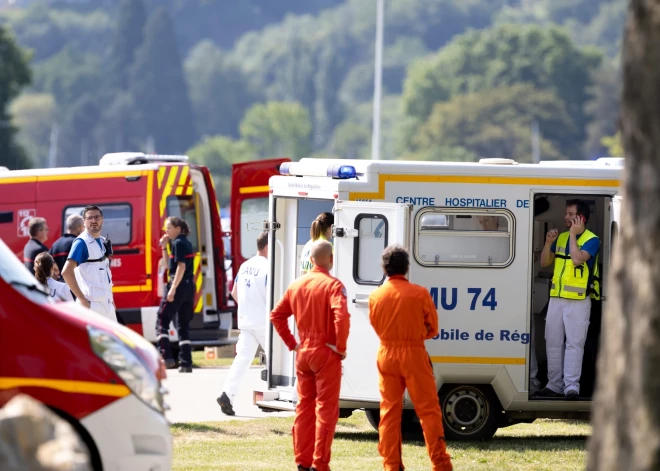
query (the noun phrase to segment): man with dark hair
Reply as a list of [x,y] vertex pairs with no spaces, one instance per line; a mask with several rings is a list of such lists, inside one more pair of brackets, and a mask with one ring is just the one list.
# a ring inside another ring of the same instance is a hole
[[[347,294],[344,285],[329,273],[333,265],[333,246],[328,240],[317,240],[311,247],[311,270],[291,284],[270,315],[273,326],[289,349],[297,352],[296,361],[297,386],[299,399],[292,431],[295,461],[299,471],[330,471],[331,447],[339,414],[339,398],[341,383],[341,361],[345,358],[350,322],[346,299]],[[291,315],[295,317],[300,343],[295,338],[290,329],[288,320]]]
[[94,205],[89,205],[84,208],[83,215],[85,230],[74,241],[62,272],[62,276],[79,303],[83,306],[117,322],[116,309],[113,301],[112,286],[112,280],[109,257],[111,248],[107,241],[101,234],[103,223],[103,214],[100,208]]
[[409,255],[405,248],[398,246],[388,246],[382,255],[382,269],[389,279],[369,296],[369,313],[370,321],[380,339],[377,363],[379,374],[379,387],[381,395],[379,433],[379,448],[385,471],[399,471],[403,469],[401,427],[404,391],[407,387],[421,424],[433,471],[452,471],[451,459],[447,453],[441,413],[432,366],[423,342],[438,335],[438,321],[437,310],[427,289],[409,282],[406,278],[409,267]]
[[268,266],[268,232],[263,232],[256,238],[257,254],[242,264],[239,269],[234,281],[232,296],[238,307],[238,326],[240,332],[236,348],[236,355],[229,371],[222,394],[216,399],[223,413],[234,416],[233,403],[243,377],[252,361],[259,346],[265,349],[265,332],[267,320],[266,293]]
[[547,313],[545,334],[548,365],[548,384],[537,394],[542,397],[555,397],[573,400],[579,398],[581,372],[584,349],[590,319],[591,299],[600,300],[600,292],[598,258],[600,240],[594,233],[585,228],[590,216],[589,206],[580,199],[571,199],[566,202],[565,225],[569,230],[559,234],[556,228],[548,232],[541,256],[541,266],[546,267],[554,263],[554,270]]
[[58,239],[55,242],[51,248],[50,253],[58,267],[60,274],[63,269],[74,241],[84,230],[84,222],[83,217],[78,214],[71,214],[66,221],[66,232]]
[[31,237],[26,244],[23,251],[24,257],[24,264],[33,275],[35,274],[34,269],[34,260],[39,253],[48,252],[48,247],[44,244],[48,238],[49,229],[45,218],[40,217],[34,217],[29,221],[28,226],[29,233]]

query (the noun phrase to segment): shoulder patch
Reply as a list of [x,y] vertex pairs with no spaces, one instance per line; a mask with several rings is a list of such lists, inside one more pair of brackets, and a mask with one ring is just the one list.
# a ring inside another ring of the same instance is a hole
[[347,297],[347,292],[345,287],[343,285],[341,291],[343,296],[346,297]]

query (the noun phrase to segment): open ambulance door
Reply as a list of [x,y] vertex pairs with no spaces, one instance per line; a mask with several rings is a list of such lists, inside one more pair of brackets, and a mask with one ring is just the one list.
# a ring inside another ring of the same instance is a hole
[[[236,164],[232,166],[231,196],[230,203],[230,224],[231,230],[229,248],[225,266],[228,283],[228,293],[232,290],[234,276],[241,264],[256,254],[256,238],[263,229],[263,222],[269,220],[269,181],[270,177],[279,173],[279,167],[281,163],[291,161],[287,158],[277,158]],[[234,314],[234,327],[236,327],[236,318]]]
[[620,222],[620,214],[622,197],[617,195],[612,198],[609,203],[609,230],[604,234],[603,255],[603,268],[601,285],[603,308],[604,313],[604,306],[608,299],[609,289],[609,276],[612,264],[613,255],[617,250],[618,237]]
[[381,285],[385,279],[381,266],[381,255],[386,246],[398,244],[410,249],[410,232],[411,206],[406,204],[354,202],[346,202],[338,201],[334,208],[335,225],[333,230],[334,240],[334,274],[345,286],[347,293],[347,301],[350,314],[350,331],[347,346],[347,357],[342,364],[341,400],[380,402],[376,361],[379,340],[369,321],[368,299],[371,292]]
[[256,254],[256,238],[263,229],[263,221],[268,221],[269,189],[269,181],[270,177],[279,173],[279,167],[281,163],[290,161],[288,157],[235,164],[232,167],[231,198],[231,258],[234,271],[244,262]]

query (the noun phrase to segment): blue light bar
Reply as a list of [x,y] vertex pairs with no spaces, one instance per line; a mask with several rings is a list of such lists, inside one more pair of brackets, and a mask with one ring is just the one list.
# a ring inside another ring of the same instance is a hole
[[337,179],[345,179],[356,178],[357,174],[355,167],[348,165],[330,165],[327,170],[327,176]]
[[279,168],[280,175],[290,175],[290,166],[292,162],[285,162],[281,164]]

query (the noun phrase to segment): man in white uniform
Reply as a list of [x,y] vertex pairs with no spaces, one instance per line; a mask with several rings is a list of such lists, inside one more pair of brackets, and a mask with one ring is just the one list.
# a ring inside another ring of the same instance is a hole
[[113,301],[112,286],[112,279],[109,257],[112,253],[109,241],[101,235],[103,223],[103,214],[100,208],[94,205],[88,205],[83,212],[85,230],[74,241],[62,272],[63,277],[72,293],[76,296],[78,303],[89,309],[100,314],[113,321],[117,321],[115,306]]
[[223,413],[231,416],[235,415],[233,408],[234,399],[238,392],[241,380],[252,362],[259,346],[265,347],[265,332],[267,319],[266,294],[267,275],[269,267],[268,258],[268,232],[263,232],[257,238],[257,254],[242,264],[235,279],[233,288],[232,295],[238,306],[238,326],[240,332],[236,348],[236,356],[230,368],[221,396],[216,399]]

